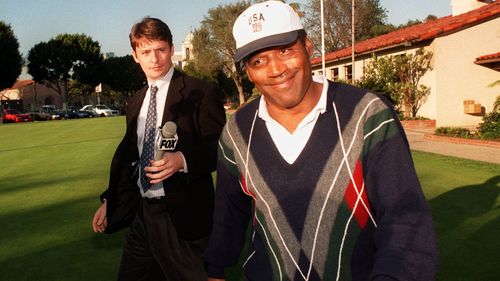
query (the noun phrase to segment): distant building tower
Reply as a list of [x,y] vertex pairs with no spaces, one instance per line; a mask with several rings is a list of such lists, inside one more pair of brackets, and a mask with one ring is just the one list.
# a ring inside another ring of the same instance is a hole
[[192,42],[194,34],[190,32],[182,43],[182,60],[186,62],[192,59],[192,51],[193,47]]
[[103,54],[103,58],[106,59],[115,57],[115,56],[114,52],[108,52]]
[[182,70],[183,69],[185,64],[183,62],[182,56],[182,52],[178,51],[176,51],[172,57],[172,62],[174,66]]
[[183,69],[188,62],[189,60],[193,58],[192,53],[192,44],[193,34],[190,32],[185,38],[183,42],[181,44],[181,51],[176,51],[172,57],[172,61],[174,65],[175,66],[181,69]]

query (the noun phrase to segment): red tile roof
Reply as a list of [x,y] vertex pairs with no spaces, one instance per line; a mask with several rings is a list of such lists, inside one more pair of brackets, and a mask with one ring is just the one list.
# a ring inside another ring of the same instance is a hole
[[[495,2],[463,14],[455,16],[447,16],[434,20],[401,29],[376,37],[355,43],[355,53],[359,55],[386,48],[394,47],[405,44],[418,42],[435,38],[453,33],[475,25],[485,21],[500,17],[500,0]],[[350,57],[352,49],[351,46],[325,55],[325,61],[330,61]],[[321,63],[321,56],[311,60],[312,65]]]
[[497,71],[500,71],[500,52],[497,52],[497,53],[485,55],[478,57],[474,62],[475,64],[490,68]]
[[492,54],[484,55],[480,57],[476,58],[475,63],[480,63],[485,62],[496,61],[500,60],[500,52],[499,52]]
[[32,80],[17,80],[11,88],[12,89],[16,89],[23,88],[35,82]]

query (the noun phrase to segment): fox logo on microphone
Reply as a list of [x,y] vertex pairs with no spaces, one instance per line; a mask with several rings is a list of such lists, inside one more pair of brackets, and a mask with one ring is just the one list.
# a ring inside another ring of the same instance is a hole
[[172,138],[162,138],[160,142],[159,149],[159,150],[170,151],[175,150],[178,139],[176,134],[176,136]]
[[160,132],[160,136],[161,136],[159,141],[158,150],[163,151],[171,151],[175,150],[177,144],[178,138],[176,131],[177,131],[177,127],[175,123],[171,121],[167,121],[161,129]]

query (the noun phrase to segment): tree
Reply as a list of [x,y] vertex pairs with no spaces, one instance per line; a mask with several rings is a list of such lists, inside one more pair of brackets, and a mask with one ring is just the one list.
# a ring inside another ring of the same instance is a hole
[[376,37],[381,35],[389,33],[396,30],[398,28],[391,24],[377,24],[379,25],[374,25],[370,30],[370,35],[369,33],[370,38]]
[[203,68],[203,64],[200,64],[200,66],[195,65],[195,60],[191,60],[186,63],[182,71],[190,76],[203,80],[211,81],[212,82],[216,82],[215,72],[216,73],[217,73],[221,71],[219,71],[215,69],[212,71],[207,71]]
[[70,100],[74,101],[78,99],[79,99],[79,104],[82,105],[88,104],[93,92],[95,91],[95,87],[92,85],[87,84],[79,82],[78,80],[69,80],[67,86],[67,96],[68,100]]
[[98,83],[99,75],[98,71],[102,60],[99,43],[92,40],[92,38],[83,34],[62,34],[46,42],[37,43],[29,52],[28,57],[28,73],[33,77],[36,82],[45,84],[48,87],[53,89],[61,95],[63,102],[63,108],[67,103],[67,88],[69,79],[74,79],[84,84],[95,85]]
[[420,108],[425,102],[427,97],[430,93],[430,88],[424,85],[419,84],[420,80],[427,71],[432,70],[431,61],[433,54],[432,52],[427,52],[421,48],[416,51],[415,54],[407,54],[395,57],[395,65],[397,70],[397,74],[399,78],[399,82],[394,85],[393,93],[392,97],[399,100],[402,107],[403,107],[406,117],[410,116],[413,118],[417,117],[417,113]]
[[396,106],[396,102],[391,96],[392,85],[398,82],[397,70],[395,65],[393,56],[377,57],[374,53],[371,60],[364,66],[363,71],[363,76],[355,83],[359,86],[381,94],[388,98]]
[[240,64],[234,62],[234,55],[236,51],[236,47],[232,34],[232,28],[235,21],[239,14],[243,12],[251,3],[244,1],[224,5],[223,4],[209,10],[208,13],[201,22],[201,27],[193,32],[193,51],[194,55],[193,64],[194,68],[208,76],[216,78],[220,69],[225,75],[233,80],[238,92],[238,96],[240,104],[244,103],[246,99],[244,85],[244,72]]
[[101,70],[102,76],[102,82],[110,86],[112,90],[123,93],[128,97],[145,85],[146,79],[144,73],[140,68],[131,55],[127,55],[122,57],[116,57],[105,59],[102,64]]
[[374,91],[388,96],[396,107],[404,112],[404,116],[413,118],[417,117],[417,112],[423,104],[430,93],[430,88],[424,85],[420,84],[420,80],[427,71],[432,70],[431,61],[433,54],[422,49],[418,49],[415,54],[407,53],[403,55],[381,57],[379,58],[374,56],[372,60],[364,67],[364,75],[357,83],[361,86]]
[[[500,113],[500,95],[498,95],[495,100],[493,104],[493,108],[492,111],[495,112]],[[500,80],[497,80],[487,86],[492,88],[500,85]]]
[[5,24],[3,21],[0,21],[0,86],[0,90],[11,87],[14,83],[21,73],[24,61],[19,51],[19,45],[18,41],[13,32],[10,25]]
[[432,14],[428,14],[424,21],[425,22],[433,21],[437,19],[438,19],[438,17]]
[[[351,46],[351,8],[352,0],[338,0],[336,1],[325,1],[324,6],[325,52],[331,52],[346,47]],[[372,37],[371,30],[373,26],[384,25],[385,21],[387,17],[385,9],[380,5],[379,0],[357,0],[355,10],[355,39],[360,40]],[[304,11],[306,15],[304,25],[317,51],[320,51],[321,43],[321,33],[320,0],[309,0]]]

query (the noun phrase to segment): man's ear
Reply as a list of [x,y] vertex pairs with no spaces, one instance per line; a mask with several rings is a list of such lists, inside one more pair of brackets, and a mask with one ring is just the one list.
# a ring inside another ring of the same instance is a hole
[[139,63],[139,60],[137,59],[136,52],[135,50],[132,50],[132,54],[131,52],[133,58],[136,63]]
[[312,57],[314,51],[313,48],[311,40],[310,41],[309,37],[306,37],[305,40],[305,46],[307,51],[309,55],[309,57]]
[[246,67],[245,66],[245,71],[247,74],[247,78],[248,76],[249,81],[253,83],[253,80],[251,75]]
[[171,51],[170,55],[171,57],[174,56],[175,51],[174,48],[174,44],[172,43],[170,47],[170,53]]

